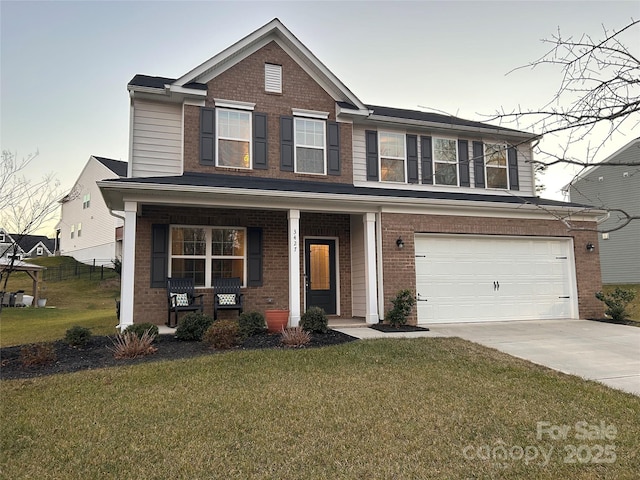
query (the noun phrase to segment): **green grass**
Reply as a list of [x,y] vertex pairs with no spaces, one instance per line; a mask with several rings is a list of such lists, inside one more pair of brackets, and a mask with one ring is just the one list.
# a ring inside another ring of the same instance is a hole
[[[98,275],[92,275],[91,280],[87,274],[69,280],[58,282],[51,281],[45,282],[45,287],[41,295],[47,298],[47,308],[3,308],[0,317],[0,347],[34,342],[49,341],[63,338],[67,329],[75,325],[91,328],[94,335],[114,334],[115,326],[118,322],[115,313],[115,299],[119,297],[119,278],[112,270],[105,270],[105,280],[101,281]],[[15,272],[10,276],[7,288],[8,292],[22,289],[29,295],[32,288],[32,280],[23,272]],[[31,261],[48,267],[55,267],[59,265],[72,265],[76,261],[69,257],[50,257]]]
[[619,285],[604,285],[602,290],[606,293],[610,293],[617,287],[627,290],[635,290],[636,294],[635,299],[631,302],[627,308],[629,315],[629,319],[640,323],[640,284],[621,284]]
[[[75,373],[29,380],[0,382],[2,435],[0,466],[3,478],[76,479],[102,478],[179,479],[351,479],[458,478],[615,479],[636,478],[640,468],[637,441],[640,435],[640,398],[550,370],[459,339],[425,339],[360,341],[322,349],[298,350],[237,351],[193,359]],[[618,429],[614,439],[604,440],[577,440],[574,425],[581,420],[593,426],[604,422]],[[582,459],[606,445],[613,445],[616,457],[612,463],[565,463],[571,445],[582,449]],[[538,421],[572,428],[566,440],[536,439]],[[501,463],[477,457],[477,448],[501,446],[516,453]],[[553,450],[546,466],[541,456],[531,461],[518,457],[518,448]]]

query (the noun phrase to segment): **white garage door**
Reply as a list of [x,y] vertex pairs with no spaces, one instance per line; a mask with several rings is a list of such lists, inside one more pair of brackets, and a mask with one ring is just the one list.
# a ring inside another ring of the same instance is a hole
[[452,235],[416,235],[416,282],[418,323],[494,321],[540,319],[577,318],[577,294],[575,283],[573,252],[571,240],[550,238]]

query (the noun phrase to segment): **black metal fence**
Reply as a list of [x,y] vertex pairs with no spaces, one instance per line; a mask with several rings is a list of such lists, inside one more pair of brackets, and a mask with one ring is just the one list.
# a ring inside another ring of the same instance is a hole
[[105,265],[85,264],[77,262],[70,265],[62,265],[54,267],[49,267],[41,273],[42,280],[49,282],[63,281],[81,277],[91,280],[104,280],[110,278],[116,278],[118,275],[114,269],[114,265]]

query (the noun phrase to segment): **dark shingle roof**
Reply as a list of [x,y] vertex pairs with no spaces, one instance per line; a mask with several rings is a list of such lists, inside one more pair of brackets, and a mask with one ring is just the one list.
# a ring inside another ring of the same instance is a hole
[[120,161],[107,158],[104,157],[92,156],[97,160],[117,175],[121,177],[126,177],[128,172],[128,162]]
[[289,180],[237,175],[209,174],[186,172],[181,176],[129,178],[116,180],[107,180],[111,182],[193,186],[292,192],[301,193],[319,193],[345,195],[346,200],[348,196],[363,197],[376,197],[403,198],[419,200],[446,200],[487,202],[516,205],[530,204],[548,207],[575,207],[584,208],[588,206],[582,204],[572,203],[536,197],[508,195],[483,194],[460,192],[422,191],[372,187],[358,187],[351,184]]
[[472,121],[453,116],[429,112],[370,105],[365,105],[371,110],[373,110],[374,115],[429,122],[452,125],[487,129],[485,128],[497,129],[509,132],[526,133],[521,131],[497,126],[486,123]]
[[[165,77],[152,76],[137,74],[133,78],[128,84],[133,86],[164,89],[165,84],[173,84],[176,80],[176,79]],[[185,88],[188,88],[200,90],[207,90],[207,84],[192,82],[184,85]]]
[[19,234],[9,234],[18,244],[23,251],[27,253],[29,252],[41,242],[48,249],[50,253],[54,253],[55,245],[55,240],[42,235],[24,235],[21,239]]

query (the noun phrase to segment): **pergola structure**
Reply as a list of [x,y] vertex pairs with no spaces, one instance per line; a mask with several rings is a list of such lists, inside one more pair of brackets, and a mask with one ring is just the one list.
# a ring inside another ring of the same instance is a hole
[[12,264],[10,260],[6,259],[0,259],[0,272],[10,271],[15,272],[26,272],[31,278],[33,282],[33,290],[32,294],[34,298],[33,305],[37,306],[39,295],[39,288],[41,280],[41,272],[47,268],[45,267],[16,260]]

